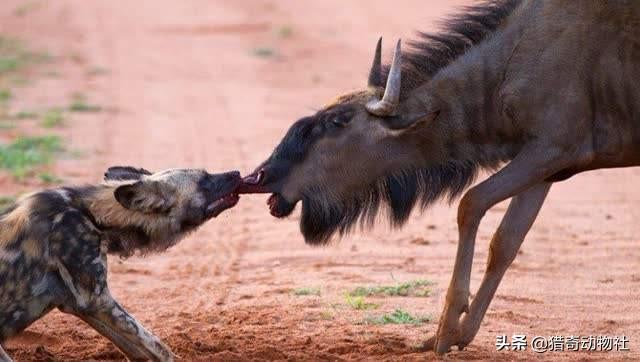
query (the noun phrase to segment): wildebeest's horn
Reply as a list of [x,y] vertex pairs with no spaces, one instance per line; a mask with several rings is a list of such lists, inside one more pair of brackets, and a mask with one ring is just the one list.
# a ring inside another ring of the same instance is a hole
[[401,69],[402,63],[401,44],[401,40],[399,40],[396,47],[392,64],[388,76],[383,99],[378,101],[375,100],[370,102],[366,105],[366,109],[371,113],[377,116],[391,116],[395,115],[399,102],[401,83]]
[[374,58],[371,69],[369,74],[368,83],[369,87],[383,87],[382,76],[381,51],[382,39],[381,36],[377,43]]

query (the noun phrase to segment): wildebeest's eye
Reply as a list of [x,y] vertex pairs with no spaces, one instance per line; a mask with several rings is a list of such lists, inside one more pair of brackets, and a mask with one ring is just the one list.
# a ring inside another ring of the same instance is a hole
[[352,115],[347,113],[341,113],[343,114],[338,114],[334,116],[331,118],[331,122],[334,126],[341,127],[345,127],[350,121],[352,117]]

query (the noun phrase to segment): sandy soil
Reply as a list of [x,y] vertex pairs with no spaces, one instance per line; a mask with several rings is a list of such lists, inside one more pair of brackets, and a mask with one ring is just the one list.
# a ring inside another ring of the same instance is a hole
[[[61,134],[86,157],[59,161],[54,169],[71,182],[97,182],[108,165],[129,164],[154,169],[178,166],[248,172],[267,155],[291,122],[340,93],[363,86],[377,36],[385,35],[387,52],[394,38],[411,36],[412,30],[434,28],[434,21],[461,2],[390,1],[302,1],[250,0],[135,1],[61,0],[44,2],[26,16],[17,17],[12,13],[19,0],[4,0],[0,8],[0,31],[21,37],[58,55],[60,77],[44,79],[20,92],[24,102],[59,101],[82,89],[109,111],[75,117]],[[142,259],[110,260],[112,293],[150,329],[160,336],[183,360],[421,360],[435,356],[418,352],[415,347],[437,328],[435,322],[414,326],[378,326],[358,324],[364,317],[402,308],[419,315],[430,314],[437,321],[452,268],[456,244],[455,208],[442,204],[414,217],[401,231],[392,231],[383,224],[325,248],[306,247],[298,231],[296,215],[280,222],[269,216],[263,196],[244,196],[241,203],[168,252]],[[627,335],[630,353],[546,353],[542,359],[640,359],[640,252],[638,236],[640,190],[637,182],[640,170],[628,169],[586,174],[555,186],[532,232],[501,286],[476,340],[463,352],[452,352],[450,359],[529,359],[533,352],[496,352],[496,335]],[[8,352],[18,360],[47,360],[124,359],[108,341],[73,318],[54,312],[8,343]],[[386,284],[425,277],[434,282],[430,298],[370,298],[381,307],[373,311],[356,311],[345,306],[345,292],[357,286]],[[507,205],[499,205],[487,213],[476,248],[472,288],[478,287],[486,259],[488,242]],[[319,287],[321,296],[293,296],[292,288]],[[5,177],[0,180],[3,190],[27,189]],[[99,76],[86,71],[98,65],[109,71]]]

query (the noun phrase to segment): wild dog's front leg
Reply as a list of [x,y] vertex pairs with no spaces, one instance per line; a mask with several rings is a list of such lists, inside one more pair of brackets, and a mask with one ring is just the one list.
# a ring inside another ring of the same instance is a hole
[[12,360],[9,356],[4,350],[1,344],[0,346],[0,362],[12,362]]
[[469,312],[468,300],[469,296],[470,279],[476,234],[481,220],[488,209],[497,203],[521,193],[541,182],[547,177],[571,164],[574,159],[565,154],[561,150],[550,147],[537,147],[531,146],[522,150],[517,157],[500,171],[468,192],[461,201],[458,212],[459,241],[452,279],[446,296],[445,307],[442,313],[436,335],[428,340],[424,346],[428,349],[434,349],[437,354],[442,354],[448,352],[451,346],[460,344],[461,334],[460,319],[464,312]]
[[115,344],[128,358],[136,360],[172,361],[174,357],[170,349],[163,344],[157,337],[150,333],[112,298],[107,285],[107,278],[106,247],[100,243],[100,238],[85,234],[83,243],[71,243],[57,263],[57,269],[66,289],[66,297],[60,308],[64,312],[72,314],[82,319]]
[[103,298],[99,306],[82,311],[73,313],[76,315],[94,328],[104,336],[111,340],[128,358],[135,360],[173,361],[174,357],[172,351],[160,341],[160,339],[148,331],[133,317],[128,313],[114,300],[109,296]]
[[111,296],[106,284],[106,275],[95,274],[96,270],[103,270],[98,262],[93,269],[81,271],[84,275],[77,279],[86,281],[93,279],[94,283],[90,283],[90,287],[82,283],[76,282],[63,265],[59,266],[60,273],[70,292],[66,302],[59,308],[64,312],[72,314],[83,320],[114,343],[127,357],[134,360],[173,361],[174,356],[170,349],[166,346],[155,336],[149,332],[134,318],[123,309]]

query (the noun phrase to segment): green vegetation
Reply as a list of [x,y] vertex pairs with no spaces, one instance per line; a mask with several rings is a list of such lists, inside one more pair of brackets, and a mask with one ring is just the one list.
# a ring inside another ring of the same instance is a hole
[[86,98],[82,95],[75,95],[71,103],[68,108],[69,111],[74,112],[99,112],[103,109],[99,106],[87,103]]
[[42,63],[50,60],[51,56],[46,53],[40,53],[32,52],[26,49],[21,42],[13,38],[5,37],[0,34],[0,76],[21,70],[27,66],[33,64]]
[[29,13],[37,9],[41,4],[39,1],[27,1],[15,7],[13,13],[15,16],[22,17],[26,16]]
[[[34,52],[28,49],[20,40],[0,34],[0,129],[14,128],[19,124],[15,121],[29,119],[40,119],[40,127],[54,127],[62,125],[64,121],[64,110],[56,108],[39,114],[31,110],[22,110],[16,113],[10,112],[12,100],[17,98],[12,89],[17,85],[27,85],[32,74],[31,67],[48,61],[53,58],[45,52]],[[53,160],[55,155],[63,150],[61,140],[56,136],[33,136],[25,135],[9,141],[0,142],[0,168],[7,171],[16,178],[20,180],[26,177],[39,177],[42,182],[49,183],[56,183],[61,180],[57,177],[47,173],[35,174],[36,167],[48,164]],[[31,1],[27,0],[15,9],[15,15],[23,16],[40,5],[40,1]],[[7,198],[0,198],[0,205]]]
[[42,182],[46,184],[59,184],[63,182],[63,180],[59,177],[55,175],[51,174],[47,172],[39,173],[39,177]]
[[281,38],[288,38],[292,36],[293,34],[293,28],[287,25],[282,25],[284,26],[280,26],[276,31],[277,36]]
[[8,89],[0,89],[0,103],[5,103],[9,101],[12,97],[12,92]]
[[34,119],[38,117],[38,115],[36,112],[24,110],[18,112],[11,117],[12,118],[17,120]]
[[15,123],[10,121],[4,120],[0,120],[0,130],[6,130],[15,128]]
[[353,297],[378,296],[400,296],[407,297],[405,296],[426,297],[431,294],[428,286],[432,285],[432,282],[422,279],[400,283],[395,285],[381,286],[357,287],[348,294]]
[[348,305],[352,308],[358,310],[365,310],[376,309],[380,306],[379,305],[374,303],[366,302],[364,297],[362,296],[355,296],[347,295],[345,296],[347,305]]
[[61,109],[57,108],[53,108],[46,111],[42,116],[41,122],[41,126],[47,128],[59,127],[59,126],[63,125],[64,121],[64,115]]
[[323,320],[333,320],[335,317],[333,313],[331,311],[325,310],[320,313],[320,319]]
[[429,322],[432,318],[428,316],[416,316],[412,315],[408,312],[401,309],[396,309],[394,312],[385,314],[375,317],[369,317],[364,320],[362,324],[373,324],[377,325],[396,324],[408,324],[417,325]]
[[257,57],[266,58],[274,56],[276,52],[273,48],[267,47],[257,47],[252,50],[252,54]]
[[12,196],[0,196],[0,212],[1,212],[13,204],[16,200],[16,198]]
[[19,137],[9,144],[4,145],[0,143],[0,168],[8,170],[16,178],[23,178],[31,172],[35,166],[44,165],[51,162],[55,154],[63,150],[60,140],[57,136],[40,136],[38,137]]
[[321,292],[320,288],[314,287],[302,287],[304,288],[299,288],[295,289],[292,291],[293,295],[298,296],[312,296],[310,295],[316,296],[320,296]]
[[104,67],[99,66],[96,66],[89,68],[86,73],[89,76],[98,76],[105,75],[109,73],[109,69]]
[[8,111],[8,106],[9,102],[12,97],[12,94],[10,90],[0,88],[0,118],[6,118]]

